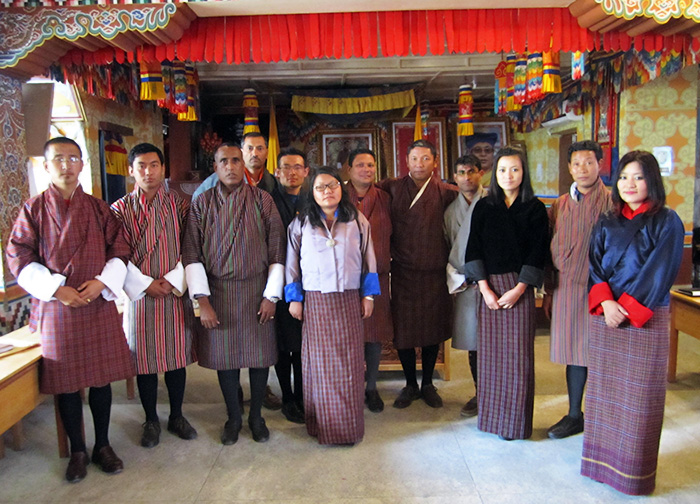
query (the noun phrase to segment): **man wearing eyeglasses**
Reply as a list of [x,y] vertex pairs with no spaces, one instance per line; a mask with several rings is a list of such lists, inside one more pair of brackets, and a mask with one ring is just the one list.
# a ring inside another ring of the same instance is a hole
[[75,141],[63,136],[47,141],[44,150],[44,167],[51,179],[49,189],[27,201],[20,211],[7,244],[7,259],[10,270],[17,278],[18,284],[35,298],[30,319],[30,330],[40,332],[42,353],[40,392],[56,395],[59,413],[70,441],[71,457],[65,475],[69,482],[80,482],[86,475],[89,462],[83,431],[83,407],[80,390],[90,387],[89,403],[94,422],[95,442],[91,460],[107,474],[122,472],[123,464],[109,444],[108,433],[112,398],[110,382],[135,376],[132,360],[114,301],[120,292],[126,275],[130,249],[122,234],[122,226],[105,202],[84,193],[77,179],[83,167],[81,149]]
[[[301,358],[302,330],[301,322],[289,314],[289,303],[281,301],[277,303],[275,318],[278,352],[278,359],[275,369],[282,393],[282,413],[290,422],[304,424],[302,368]],[[303,206],[308,195],[305,184],[309,171],[306,160],[306,156],[302,151],[292,148],[282,149],[277,158],[277,168],[275,174],[277,180],[272,195],[282,220],[286,236],[286,230]],[[292,370],[294,378],[294,388],[291,380]]]
[[[476,204],[487,192],[481,184],[481,179],[484,173],[479,158],[470,154],[458,158],[454,167],[453,176],[461,195],[447,209],[444,216],[446,238],[451,249],[447,266],[447,281],[450,294],[454,294],[455,304],[452,338],[452,348],[468,351],[469,363],[476,393],[477,383],[477,352],[478,312],[481,296],[477,284],[468,284],[464,275],[465,252],[469,236],[472,213]],[[478,415],[476,394],[461,408],[461,416],[472,417]]]
[[[394,402],[395,408],[407,408],[415,399],[422,398],[427,405],[434,408],[442,407],[443,402],[432,382],[432,377],[439,351],[439,345],[451,336],[452,304],[445,280],[445,273],[449,252],[443,229],[444,211],[458,195],[456,188],[441,181],[434,173],[438,167],[437,152],[433,144],[425,140],[418,140],[410,145],[407,152],[409,174],[405,177],[380,181],[377,185],[391,195],[391,217],[393,230],[391,240],[391,301],[394,326],[394,340],[406,379],[406,385]],[[422,383],[419,389],[416,374],[416,346],[421,348]]]

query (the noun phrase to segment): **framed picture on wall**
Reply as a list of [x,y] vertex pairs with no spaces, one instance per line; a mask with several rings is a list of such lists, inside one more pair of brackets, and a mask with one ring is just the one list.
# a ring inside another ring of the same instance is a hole
[[495,153],[502,147],[511,143],[510,130],[507,118],[490,118],[486,120],[474,120],[474,135],[468,136],[457,136],[457,157],[470,153],[475,155],[481,161],[484,172],[489,172],[492,170]]
[[[392,123],[393,162],[389,172],[389,177],[401,177],[408,174],[407,157],[407,149],[414,142],[415,121],[398,121]],[[428,126],[428,135],[427,140],[436,145],[438,165],[434,173],[443,180],[449,178],[449,160],[446,156],[445,123],[445,118],[429,119]]]
[[379,167],[379,154],[376,149],[377,145],[376,137],[377,133],[375,129],[349,129],[347,130],[328,130],[319,132],[321,136],[322,154],[321,164],[327,166],[331,166],[339,169],[344,180],[347,180],[348,162],[349,155],[354,149],[364,148],[373,150],[377,156],[377,167]]

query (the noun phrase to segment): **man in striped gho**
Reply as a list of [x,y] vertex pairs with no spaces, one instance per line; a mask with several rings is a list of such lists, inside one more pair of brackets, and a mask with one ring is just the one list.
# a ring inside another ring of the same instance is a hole
[[192,304],[183,296],[186,289],[185,275],[181,260],[181,243],[187,221],[188,203],[174,193],[168,191],[164,183],[165,169],[163,154],[155,145],[141,142],[131,150],[128,157],[130,174],[135,180],[134,190],[113,204],[112,209],[122,223],[125,237],[133,253],[128,264],[124,290],[131,301],[125,305],[124,328],[137,371],[137,384],[142,405],[146,416],[141,441],[142,447],[151,448],[159,443],[161,427],[156,409],[158,381],[158,373],[163,373],[170,400],[170,413],[167,430],[185,440],[195,439],[198,434],[181,413],[186,380],[186,366],[193,362],[191,323]]

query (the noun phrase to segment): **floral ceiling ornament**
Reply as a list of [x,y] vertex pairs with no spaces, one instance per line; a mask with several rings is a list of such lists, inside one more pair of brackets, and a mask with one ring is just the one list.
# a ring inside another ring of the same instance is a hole
[[596,0],[605,12],[612,15],[629,20],[639,16],[644,16],[653,19],[662,24],[667,22],[672,18],[685,18],[700,22],[700,0]]
[[163,4],[128,6],[99,6],[81,9],[53,8],[25,9],[21,11],[8,11],[0,10],[0,31],[3,35],[0,53],[0,69],[12,67],[46,41],[54,37],[68,41],[74,41],[89,35],[102,37],[107,40],[111,40],[118,35],[127,31],[150,32],[167,26],[177,9],[174,3]]

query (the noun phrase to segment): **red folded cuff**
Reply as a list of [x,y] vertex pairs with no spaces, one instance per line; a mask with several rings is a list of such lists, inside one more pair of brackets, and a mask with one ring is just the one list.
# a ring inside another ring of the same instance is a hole
[[643,327],[646,323],[653,315],[653,311],[641,304],[634,298],[626,293],[623,293],[617,302],[627,310],[630,323],[635,327],[639,328]]
[[588,300],[589,302],[589,313],[593,315],[603,315],[604,312],[601,303],[607,300],[615,300],[612,291],[607,282],[602,282],[594,285],[589,292]]

